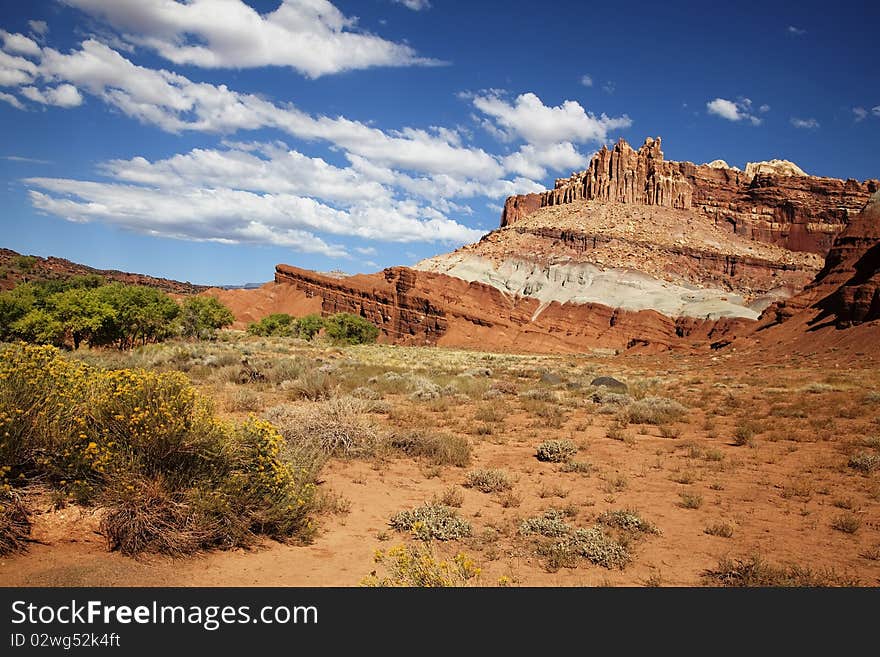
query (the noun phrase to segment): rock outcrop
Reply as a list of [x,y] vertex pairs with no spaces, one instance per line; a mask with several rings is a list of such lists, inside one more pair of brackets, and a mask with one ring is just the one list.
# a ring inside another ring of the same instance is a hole
[[366,318],[381,328],[381,341],[412,345],[432,345],[555,353],[578,352],[593,348],[618,350],[633,349],[653,351],[710,343],[730,334],[749,323],[739,319],[708,320],[690,317],[672,318],[652,310],[628,311],[597,304],[543,302],[534,298],[505,295],[493,286],[441,274],[395,266],[375,274],[334,278],[288,265],[277,265],[274,283],[261,290],[234,290],[240,300],[259,293],[263,298],[270,287],[280,288],[291,307],[275,303],[271,312],[296,312],[307,299],[324,315],[347,311]]
[[880,319],[880,190],[869,199],[863,209],[836,238],[826,258],[825,265],[816,278],[803,292],[790,300],[773,305],[762,315],[762,320],[778,323],[799,314],[813,314],[809,324],[816,326],[829,321],[841,328]]
[[611,150],[604,147],[596,154],[586,170],[556,181],[554,189],[541,194],[512,197],[507,200],[501,222],[502,227],[514,224],[540,208],[586,200],[596,200],[607,203],[639,204],[689,210],[703,215],[730,232],[752,239],[778,245],[793,250],[826,254],[834,238],[880,185],[877,180],[859,181],[809,176],[793,163],[777,160],[749,164],[744,172],[717,160],[707,165],[664,160],[660,138],[648,138],[637,152],[622,138]]

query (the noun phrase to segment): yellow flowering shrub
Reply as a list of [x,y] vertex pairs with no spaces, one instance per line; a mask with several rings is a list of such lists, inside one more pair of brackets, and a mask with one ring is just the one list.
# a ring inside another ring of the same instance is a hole
[[69,360],[53,347],[18,344],[0,350],[0,485],[6,488],[37,478],[52,485],[62,496],[84,503],[96,502],[109,507],[102,525],[111,547],[133,555],[144,550],[177,553],[213,547],[229,547],[246,544],[259,534],[282,540],[294,537],[307,541],[314,532],[309,516],[314,507],[315,479],[322,461],[303,451],[290,450],[273,425],[253,418],[238,426],[217,420],[209,402],[198,395],[183,373],[140,370],[108,370]]
[[401,544],[384,551],[378,550],[374,558],[376,563],[385,567],[387,575],[379,578],[375,571],[361,581],[361,586],[372,587],[459,587],[474,583],[481,571],[470,557],[462,553],[458,553],[448,560],[439,560],[435,557],[431,548],[423,544],[410,546]]

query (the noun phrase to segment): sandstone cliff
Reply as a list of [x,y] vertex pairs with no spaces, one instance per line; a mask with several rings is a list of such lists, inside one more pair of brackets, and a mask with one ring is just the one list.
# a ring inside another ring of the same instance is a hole
[[513,197],[507,201],[501,221],[502,227],[514,224],[540,208],[586,200],[596,200],[606,203],[639,204],[689,210],[706,217],[725,230],[752,239],[778,245],[793,250],[826,254],[834,238],[880,185],[877,180],[859,181],[808,176],[793,163],[778,160],[749,164],[745,173],[718,161],[705,165],[664,160],[660,138],[648,138],[638,152],[622,139],[610,150],[603,146],[586,170],[556,181],[554,189],[541,194]]

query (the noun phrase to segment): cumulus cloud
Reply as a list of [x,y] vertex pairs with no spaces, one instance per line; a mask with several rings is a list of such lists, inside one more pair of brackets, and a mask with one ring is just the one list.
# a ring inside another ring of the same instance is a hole
[[48,33],[49,29],[48,25],[45,21],[37,20],[29,20],[28,25],[33,33],[40,36],[44,36]]
[[52,105],[65,108],[76,107],[83,103],[83,99],[77,88],[69,84],[62,84],[53,88],[48,88],[41,90],[35,87],[25,87],[20,90],[23,96],[35,102],[46,105]]
[[788,34],[795,36],[802,36],[806,34],[807,30],[798,27],[793,25],[789,25],[786,30]]
[[397,4],[401,4],[410,9],[414,11],[420,11],[425,10],[431,8],[431,4],[429,0],[391,0]]
[[536,146],[532,144],[527,144],[521,147],[519,151],[508,156],[504,160],[506,169],[510,171],[532,179],[539,179],[547,176],[547,168],[558,171],[563,170],[567,171],[584,168],[588,162],[588,158],[576,150],[573,144],[569,142],[563,142],[544,146]]
[[31,61],[25,58],[13,55],[0,50],[0,86],[12,87],[31,83],[37,73],[37,66]]
[[520,138],[530,144],[545,146],[567,141],[579,143],[604,141],[609,131],[628,127],[633,123],[628,116],[610,117],[604,114],[597,116],[588,112],[576,101],[566,101],[558,106],[546,106],[535,93],[525,93],[518,96],[511,103],[500,94],[491,92],[473,97],[473,105],[484,114],[493,119],[500,134],[510,139]]
[[593,80],[591,76],[587,74],[586,74],[581,77],[580,82],[583,86],[588,87],[592,87],[593,85]]
[[855,121],[859,122],[865,119],[868,115],[868,111],[863,107],[858,106],[851,109],[855,117]]
[[149,235],[186,240],[280,245],[308,253],[319,253],[329,257],[347,256],[346,250],[319,237],[316,231],[333,235],[396,242],[435,241],[461,243],[476,240],[482,233],[447,218],[437,211],[410,201],[387,203],[362,202],[345,209],[336,208],[314,199],[285,193],[261,194],[239,189],[180,186],[159,187],[51,178],[30,178],[25,180],[32,203],[36,208],[75,222],[99,221]]
[[32,56],[40,54],[40,46],[32,39],[24,35],[15,33],[10,33],[4,30],[0,29],[0,37],[3,41],[3,50],[10,53],[14,53]]
[[871,111],[874,116],[880,117],[880,105],[876,106],[874,106]]
[[[735,101],[721,98],[716,98],[706,103],[708,113],[733,122],[747,121],[753,125],[760,125],[763,120],[752,113],[752,101],[748,98],[742,97]],[[759,111],[764,112],[769,111],[769,106],[762,105]]]
[[803,119],[795,117],[792,117],[790,120],[791,125],[796,128],[803,129],[816,129],[820,127],[819,123],[816,119],[812,118]]
[[20,110],[24,110],[26,109],[19,99],[13,95],[5,92],[0,92],[0,101],[7,103]]
[[[381,66],[405,66],[439,64],[436,60],[420,57],[410,45],[392,42],[358,28],[357,19],[346,16],[328,0],[285,0],[273,11],[262,15],[240,0],[192,0],[188,2],[146,2],[138,0],[63,0],[68,4],[104,20],[122,33],[127,41],[153,50],[170,62],[209,68],[246,68],[264,66],[280,66],[289,67],[311,78],[352,70]],[[425,8],[428,4],[422,0],[407,0],[407,6]]]

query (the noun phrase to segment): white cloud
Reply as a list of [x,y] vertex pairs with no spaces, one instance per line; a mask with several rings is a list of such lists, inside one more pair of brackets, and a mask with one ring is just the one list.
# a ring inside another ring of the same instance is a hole
[[766,104],[764,104],[759,107],[759,112],[764,113],[766,113],[770,111],[770,106]]
[[816,119],[812,118],[803,119],[795,117],[792,117],[790,120],[791,125],[796,128],[803,129],[816,129],[820,127],[819,123]]
[[517,152],[506,157],[504,161],[506,170],[534,179],[540,179],[547,175],[547,167],[553,170],[566,170],[583,169],[588,162],[588,158],[576,150],[573,144],[568,141],[547,146],[537,147],[531,144],[526,144]]
[[3,40],[3,49],[7,52],[33,56],[40,54],[40,46],[32,39],[24,35],[16,33],[10,33],[4,30],[0,29],[0,36]]
[[604,114],[597,116],[586,112],[578,102],[569,100],[558,106],[546,106],[536,94],[530,93],[521,94],[511,104],[497,93],[474,96],[473,103],[476,108],[493,119],[501,132],[509,138],[519,137],[531,144],[547,146],[551,144],[568,141],[579,143],[591,141],[600,142],[606,140],[608,131],[629,127],[632,123],[628,116],[610,117]]
[[612,81],[608,81],[603,84],[602,89],[604,92],[610,95],[614,93],[616,89],[616,84]]
[[880,105],[876,106],[874,106],[871,111],[874,116],[876,116],[880,117]]
[[52,162],[48,160],[39,159],[21,156],[9,155],[5,156],[0,156],[0,158],[8,161],[38,164],[51,164]]
[[853,107],[852,111],[855,117],[855,121],[859,122],[865,119],[868,115],[868,111],[863,107]]
[[0,92],[0,101],[7,103],[20,110],[24,110],[26,109],[19,99],[13,95],[4,92]]
[[588,87],[592,87],[593,85],[593,80],[591,76],[587,74],[586,74],[581,77],[580,82],[583,86]]
[[370,256],[377,254],[377,250],[373,247],[355,247],[355,251],[361,255]]
[[802,36],[806,34],[807,30],[798,27],[793,25],[789,25],[786,31],[790,34],[796,36]]
[[43,36],[47,34],[49,30],[49,26],[45,21],[37,20],[29,20],[28,25],[34,34],[38,35]]
[[[761,125],[762,119],[752,114],[752,101],[748,98],[741,97],[737,101],[733,101],[721,98],[716,98],[706,103],[708,113],[712,114],[733,122],[743,121],[747,121],[754,125]],[[762,105],[760,111],[769,111],[769,106]]]
[[420,11],[425,10],[431,8],[431,4],[429,0],[391,0],[397,4],[401,4],[410,9],[414,11]]
[[264,66],[290,67],[311,78],[352,70],[381,66],[431,65],[439,62],[419,57],[410,45],[392,42],[358,29],[357,20],[346,16],[328,0],[285,0],[273,11],[262,15],[240,0],[192,0],[188,2],[146,2],[138,0],[63,0],[69,4],[104,20],[123,33],[126,40],[153,50],[171,62],[209,68],[246,68]]
[[68,108],[79,106],[83,101],[82,97],[77,88],[69,84],[62,84],[56,87],[41,90],[34,87],[23,87],[20,91],[25,97],[35,102],[42,104]]
[[30,60],[0,51],[0,86],[12,87],[31,83],[37,73],[37,66]]

